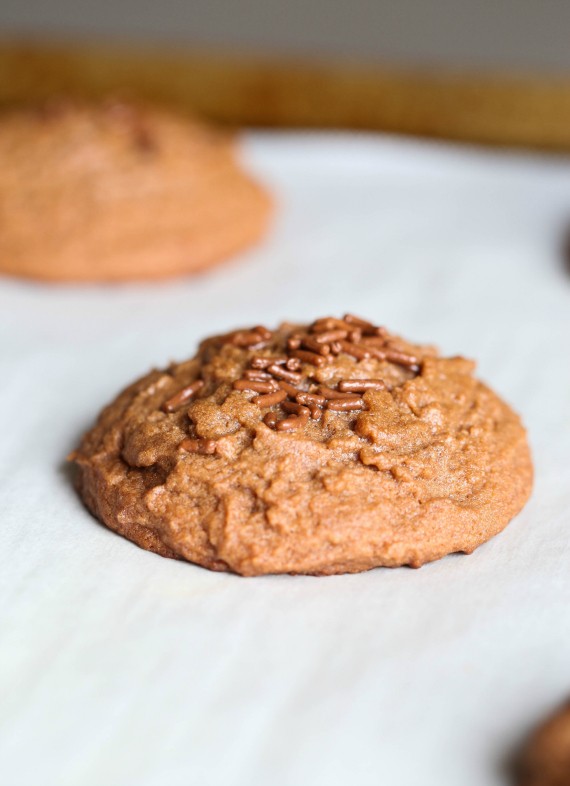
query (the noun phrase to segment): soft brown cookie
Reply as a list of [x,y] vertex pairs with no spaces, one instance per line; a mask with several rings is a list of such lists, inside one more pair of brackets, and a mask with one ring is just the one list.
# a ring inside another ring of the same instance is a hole
[[570,786],[570,700],[541,726],[530,738],[517,765],[517,786]]
[[60,104],[37,110],[12,110],[0,116],[0,273],[59,281],[109,281],[159,278],[194,272],[219,262],[257,241],[265,231],[271,210],[268,194],[239,167],[233,142],[225,136],[197,122],[161,110],[115,102],[93,105]]
[[283,325],[274,331],[256,327],[205,340],[193,359],[147,375],[123,392],[103,413],[72,458],[79,464],[79,489],[87,505],[107,526],[146,548],[166,556],[183,558],[207,567],[250,575],[284,572],[322,574],[357,572],[380,566],[419,565],[456,551],[470,552],[504,528],[526,502],[532,486],[532,467],[525,431],[516,413],[473,375],[474,364],[462,358],[439,358],[433,349],[410,344],[361,319],[348,315],[341,319],[323,318],[309,326]]

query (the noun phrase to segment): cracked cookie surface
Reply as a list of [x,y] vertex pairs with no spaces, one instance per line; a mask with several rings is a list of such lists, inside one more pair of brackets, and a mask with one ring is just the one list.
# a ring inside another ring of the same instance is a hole
[[104,524],[145,548],[212,568],[250,575],[273,573],[327,574],[364,571],[377,566],[418,566],[453,552],[470,552],[503,529],[528,499],[532,484],[532,466],[525,430],[511,408],[473,375],[474,363],[461,357],[441,358],[432,347],[411,344],[351,314],[340,319],[324,318],[307,325],[284,324],[275,330],[257,326],[204,340],[193,359],[150,373],[129,387],[105,409],[72,458],[78,463],[78,487],[87,506]]

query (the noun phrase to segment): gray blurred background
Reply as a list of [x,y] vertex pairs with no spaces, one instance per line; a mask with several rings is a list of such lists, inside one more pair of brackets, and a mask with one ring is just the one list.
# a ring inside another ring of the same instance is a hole
[[410,65],[440,65],[458,68],[551,73],[570,73],[570,0],[327,0],[157,0],[153,3],[133,0],[0,0],[0,35],[20,34],[87,35],[106,38],[171,40],[206,47],[310,56],[338,56],[350,59]]

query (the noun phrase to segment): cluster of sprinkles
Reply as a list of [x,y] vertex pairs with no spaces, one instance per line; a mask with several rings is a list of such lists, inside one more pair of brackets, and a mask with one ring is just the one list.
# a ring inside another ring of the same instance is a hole
[[[318,319],[306,329],[293,331],[286,341],[284,353],[280,355],[253,355],[241,378],[232,383],[234,390],[255,393],[251,400],[261,409],[267,409],[262,421],[270,428],[283,432],[305,429],[310,420],[320,421],[325,410],[337,412],[354,413],[367,409],[362,395],[369,390],[381,390],[387,387],[381,379],[340,379],[334,388],[320,383],[307,369],[307,365],[320,369],[333,362],[338,355],[346,354],[358,361],[372,358],[397,364],[417,373],[420,362],[418,358],[391,346],[388,330],[352,314],[346,314],[342,319],[327,317]],[[262,326],[257,326],[249,330],[236,331],[216,339],[224,345],[228,344],[254,352],[270,348],[275,337],[273,332]],[[197,396],[204,386],[203,380],[196,380],[166,401],[162,408],[166,413],[174,412]],[[210,456],[216,451],[216,443],[212,440],[186,438],[180,445],[185,451]]]
[[[286,341],[286,353],[280,357],[254,356],[241,379],[234,383],[234,389],[251,391],[259,394],[251,400],[263,409],[279,405],[286,416],[282,419],[274,409],[264,415],[264,424],[278,431],[292,431],[304,428],[310,419],[320,421],[324,410],[343,412],[356,412],[366,408],[362,395],[368,390],[385,389],[385,383],[378,379],[341,379],[335,388],[320,384],[309,374],[302,374],[302,364],[321,368],[333,362],[335,357],[344,353],[359,361],[373,358],[401,364],[417,371],[418,359],[389,346],[387,330],[351,314],[347,314],[341,319],[327,317],[316,320],[305,330],[294,331]],[[272,335],[262,327],[231,337],[231,343],[255,349],[265,348],[270,343]]]

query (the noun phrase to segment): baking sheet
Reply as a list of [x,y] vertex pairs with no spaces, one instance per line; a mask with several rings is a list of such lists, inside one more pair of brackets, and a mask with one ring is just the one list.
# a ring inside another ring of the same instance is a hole
[[[0,653],[0,781],[7,786],[145,786],[292,785],[489,786],[507,783],[503,764],[527,730],[570,691],[570,415],[570,278],[564,275],[559,249],[564,224],[570,220],[570,160],[483,152],[380,137],[257,133],[247,136],[244,157],[275,191],[280,207],[271,236],[263,246],[210,275],[160,284],[117,286],[48,286],[0,279],[0,519],[2,527]],[[73,490],[64,459],[100,409],[121,388],[150,367],[190,356],[201,336],[243,324],[305,318],[353,310],[415,340],[437,343],[446,354],[462,353],[479,359],[479,373],[521,412],[530,431],[537,473],[533,500],[505,532],[470,556],[455,555],[420,569],[377,570],[355,576],[243,578],[215,573],[147,553],[103,528],[83,509]]]

